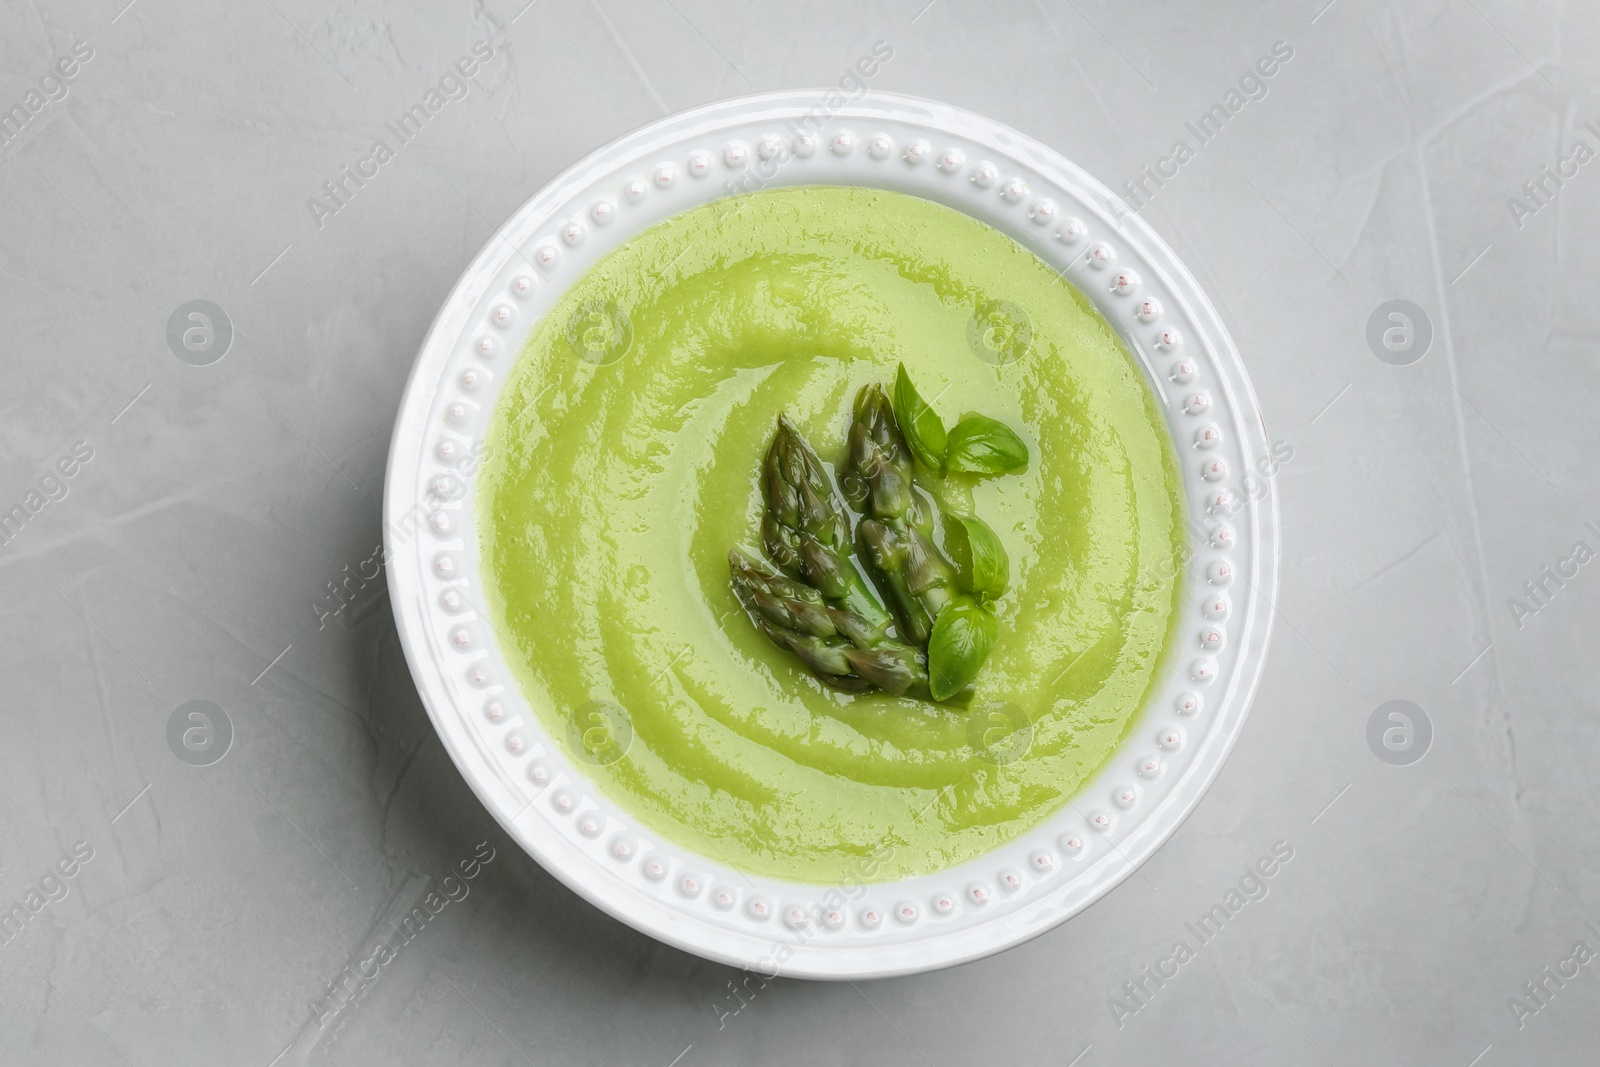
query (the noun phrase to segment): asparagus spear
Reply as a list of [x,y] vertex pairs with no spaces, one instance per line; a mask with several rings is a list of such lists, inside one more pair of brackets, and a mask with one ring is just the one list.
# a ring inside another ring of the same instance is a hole
[[786,415],[778,417],[778,429],[764,461],[764,485],[767,507],[763,522],[763,538],[768,556],[784,574],[810,584],[828,604],[855,613],[874,628],[887,625],[889,617],[850,561],[853,549],[848,516],[818,456]]
[[918,650],[887,637],[888,616],[878,609],[883,621],[875,624],[850,609],[828,605],[818,589],[784,576],[769,574],[738,550],[731,550],[728,556],[734,593],[755,625],[777,645],[796,654],[825,684],[856,693],[875,686],[896,695],[907,694],[926,698],[930,693],[925,659]]
[[857,537],[869,570],[900,625],[901,636],[910,643],[926,647],[937,615],[957,596],[956,570],[931,541],[931,507],[913,487],[911,457],[898,428],[890,401],[879,384],[864,387],[857,396],[849,439],[849,470],[840,480],[845,497],[866,516],[858,526]]

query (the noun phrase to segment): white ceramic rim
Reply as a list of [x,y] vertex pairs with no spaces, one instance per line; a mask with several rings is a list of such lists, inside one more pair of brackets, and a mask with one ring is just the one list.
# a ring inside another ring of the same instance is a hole
[[[478,797],[512,838],[575,892],[631,926],[686,951],[769,975],[838,979],[898,976],[980,958],[1032,938],[1081,911],[1123,880],[1176,830],[1217,776],[1242,727],[1263,668],[1277,590],[1278,534],[1272,451],[1246,371],[1218,314],[1171,250],[1110,191],[1053,150],[992,120],[936,102],[876,91],[836,103],[833,89],[758,94],[709,104],[653,122],[594,152],[552,180],[512,215],[466,268],[425,338],[403,396],[389,457],[383,504],[388,581],[400,638],[420,694],[445,747]],[[818,886],[755,877],[659,838],[607,800],[570,761],[527,704],[476,603],[482,585],[472,524],[474,488],[462,465],[480,444],[508,368],[542,314],[589,264],[654,223],[745,188],[847,183],[912,193],[957,208],[1007,233],[1060,271],[1093,301],[1145,368],[1175,441],[1190,517],[1190,559],[1180,618],[1162,684],[1122,744],[1077,796],[1037,829],[956,868],[898,882]]]

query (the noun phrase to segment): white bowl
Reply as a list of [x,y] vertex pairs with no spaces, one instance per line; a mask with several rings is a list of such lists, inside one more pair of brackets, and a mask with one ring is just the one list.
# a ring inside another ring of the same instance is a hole
[[[827,91],[749,95],[680,113],[635,131],[575,164],[522,205],[478,254],[448,297],[424,342],[404,395],[390,452],[384,503],[388,577],[398,628],[419,691],[448,752],[485,806],[517,842],[569,887],[623,922],[687,951],[763,973],[837,979],[905,974],[978,958],[1029,939],[1082,910],[1126,877],[1173,833],[1217,775],[1244,722],[1267,652],[1277,573],[1277,514],[1266,480],[1275,468],[1258,408],[1241,361],[1215,310],[1167,246],[1102,185],[1051,149],[991,120],[940,103],[870,92],[830,110]],[[958,209],[1003,231],[1058,269],[1093,301],[1145,368],[1176,443],[1190,518],[1190,565],[1167,673],[1126,739],[1072,801],[1033,830],[981,857],[934,874],[887,883],[821,887],[750,875],[653,835],[596,789],[532,712],[477,605],[482,602],[471,471],[510,365],[540,317],[591,264],[641,230],[737,189],[846,183],[910,193]],[[1221,648],[1202,647],[1209,630]]]

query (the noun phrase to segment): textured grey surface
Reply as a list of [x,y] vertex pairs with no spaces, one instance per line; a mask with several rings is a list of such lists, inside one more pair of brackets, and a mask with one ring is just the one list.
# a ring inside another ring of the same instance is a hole
[[[0,1062],[10,1065],[364,1063],[709,1064],[1592,1064],[1600,1038],[1600,912],[1594,783],[1600,564],[1529,600],[1522,585],[1599,538],[1600,163],[1583,164],[1542,206],[1521,190],[1583,142],[1600,150],[1599,19],[1591,5],[1483,0],[1146,3],[1070,0],[746,4],[615,0],[321,6],[296,0],[11,3],[0,11],[0,109],[22,104],[30,121],[0,149],[0,307],[4,313],[1,509],[25,508],[1,549],[0,908],[23,908],[0,942]],[[1211,794],[1144,871],[1067,925],[997,958],[922,977],[860,984],[760,983],[659,945],[596,912],[511,846],[454,771],[413,692],[384,596],[374,585],[336,616],[328,583],[369,567],[392,414],[423,331],[463,265],[517,203],[589,149],[668,110],[757,89],[832,84],[878,39],[895,48],[872,87],[941,98],[1016,125],[1117,187],[1157,161],[1280,40],[1294,55],[1142,208],[1220,306],[1251,369],[1273,435],[1295,449],[1275,481],[1286,545],[1276,644],[1245,736]],[[308,204],[480,40],[492,51],[470,85],[319,227]],[[329,989],[362,965],[386,916],[490,849],[491,860],[341,1008]],[[236,333],[222,361],[194,367],[169,352],[166,323],[178,305],[203,297],[223,307]],[[1415,701],[1434,726],[1426,759],[1393,767],[1368,750],[1367,719],[1388,699]],[[1434,337],[1420,363],[1392,367],[1367,348],[1367,319],[1392,298],[1423,307]],[[168,747],[168,719],[191,699],[219,704],[234,727],[224,759],[194,767]],[[1188,928],[1279,841],[1294,855],[1205,945]],[[1140,1000],[1122,990],[1181,941],[1194,956]],[[65,85],[40,81],[80,41],[94,52]]]

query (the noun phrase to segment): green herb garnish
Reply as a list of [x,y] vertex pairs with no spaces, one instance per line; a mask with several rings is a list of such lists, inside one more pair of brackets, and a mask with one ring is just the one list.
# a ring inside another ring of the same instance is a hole
[[977,676],[996,639],[997,626],[994,614],[969,597],[961,597],[951,603],[935,622],[928,650],[930,687],[934,700],[947,700],[971,683]]
[[999,421],[982,415],[970,414],[960,420],[948,435],[947,468],[953,471],[991,475],[1011,473],[1025,468],[1029,461],[1029,453],[1026,445],[1012,429]]
[[1004,594],[1009,582],[1009,559],[1002,544],[991,528],[979,518],[954,515],[946,515],[945,542],[951,559],[957,569],[957,584],[966,592],[974,594],[983,603],[991,602]]
[[935,473],[943,473],[948,440],[943,421],[920,396],[911,381],[903,363],[898,368],[893,391],[893,411],[910,450],[923,465]]

